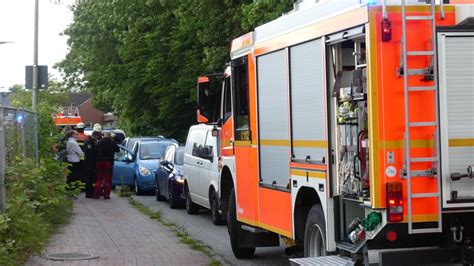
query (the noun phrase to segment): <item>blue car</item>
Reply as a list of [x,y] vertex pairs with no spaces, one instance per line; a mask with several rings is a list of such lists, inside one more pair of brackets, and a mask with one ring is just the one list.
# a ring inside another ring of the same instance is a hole
[[155,191],[155,173],[158,167],[158,162],[161,158],[166,148],[170,145],[176,145],[176,141],[163,138],[158,138],[154,139],[149,139],[137,140],[132,149],[128,149],[120,145],[120,152],[116,154],[115,158],[112,182],[112,186],[120,185],[121,186],[129,186],[138,195],[144,194],[146,192],[151,192]]
[[168,199],[170,204],[170,208],[175,208],[184,205],[185,199],[183,194],[184,180],[183,170],[184,162],[184,146],[170,145],[167,148],[160,163],[155,176],[156,186],[156,198],[158,201]]

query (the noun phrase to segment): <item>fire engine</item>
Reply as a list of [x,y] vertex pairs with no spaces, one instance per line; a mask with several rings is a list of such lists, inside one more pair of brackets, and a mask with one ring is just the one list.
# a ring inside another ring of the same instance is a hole
[[[368,0],[308,1],[297,1],[292,11],[232,41],[229,63],[217,94],[208,93],[213,76],[201,77],[198,82],[198,122],[215,123],[221,139],[221,155],[219,161],[221,176],[219,185],[220,209],[227,221],[232,249],[237,258],[253,257],[256,247],[277,246],[282,238],[289,245],[303,247],[305,258],[291,259],[296,264],[332,264],[360,261],[368,262],[368,250],[380,248],[379,263],[388,264],[453,262],[473,263],[474,215],[474,65],[474,1],[446,1]],[[418,246],[431,247],[422,249],[406,249]],[[209,103],[221,102],[217,108]]]
[[59,127],[67,127],[65,126],[75,127],[78,123],[82,122],[82,120],[79,114],[79,108],[75,107],[69,107],[67,108],[61,108],[61,109],[58,113],[54,114],[52,114],[54,124]]

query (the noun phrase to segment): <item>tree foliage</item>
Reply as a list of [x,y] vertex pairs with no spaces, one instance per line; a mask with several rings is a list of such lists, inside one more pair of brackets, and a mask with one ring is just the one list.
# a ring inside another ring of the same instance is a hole
[[195,91],[196,77],[201,74],[219,72],[223,70],[225,64],[229,59],[229,51],[231,40],[261,24],[277,17],[282,13],[290,9],[294,0],[204,0],[200,1],[152,0],[78,0],[73,8],[74,22],[66,29],[65,34],[69,36],[68,42],[70,50],[65,60],[57,65],[63,71],[70,87],[86,89],[92,92],[94,104],[105,111],[113,111],[120,116],[121,126],[132,134],[161,134],[183,139],[189,126],[195,122]]

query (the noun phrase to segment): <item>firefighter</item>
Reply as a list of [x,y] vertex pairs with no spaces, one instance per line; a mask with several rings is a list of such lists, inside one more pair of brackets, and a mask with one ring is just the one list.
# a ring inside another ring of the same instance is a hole
[[103,138],[98,143],[96,147],[97,153],[96,169],[97,177],[95,189],[95,198],[99,199],[101,188],[102,182],[104,185],[104,199],[110,199],[110,189],[113,173],[114,154],[119,151],[118,145],[112,140],[112,136],[110,132],[105,132]]
[[82,122],[78,122],[76,126],[76,130],[78,134],[77,137],[77,141],[79,145],[83,151],[85,150],[84,147],[84,143],[87,138],[87,137],[84,132],[85,126],[86,125]]
[[86,180],[85,189],[86,198],[94,198],[94,185],[96,181],[96,159],[97,155],[96,146],[98,142],[101,138],[101,128],[100,124],[95,124],[93,130],[93,131],[87,139],[84,144],[85,152],[85,176]]

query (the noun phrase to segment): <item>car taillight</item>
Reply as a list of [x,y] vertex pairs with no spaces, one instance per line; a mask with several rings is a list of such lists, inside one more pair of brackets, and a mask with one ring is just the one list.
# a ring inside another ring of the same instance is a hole
[[381,34],[383,43],[384,42],[388,42],[391,41],[392,36],[392,32],[391,23],[388,19],[383,19],[381,23],[382,34]]
[[387,204],[386,202],[387,208],[387,218],[389,222],[399,222],[403,220],[403,199],[402,182],[390,182],[386,184],[387,193],[386,194]]

